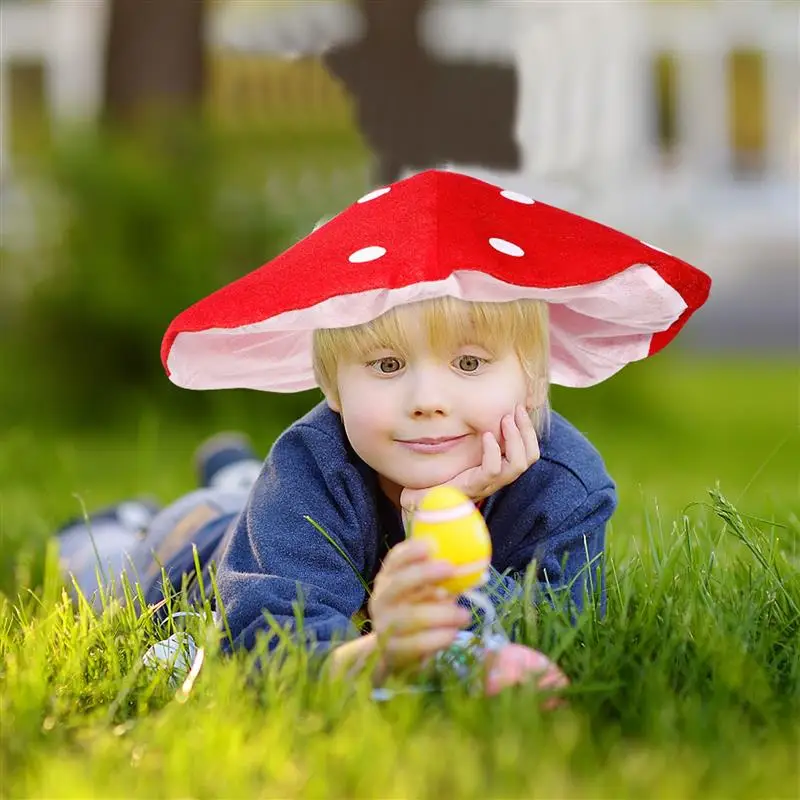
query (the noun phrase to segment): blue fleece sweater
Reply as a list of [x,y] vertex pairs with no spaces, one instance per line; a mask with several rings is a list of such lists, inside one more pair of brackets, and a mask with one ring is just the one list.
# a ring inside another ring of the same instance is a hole
[[[325,650],[338,641],[359,635],[352,619],[368,599],[363,583],[353,569],[370,585],[388,548],[405,538],[400,513],[378,488],[376,473],[357,456],[347,440],[340,417],[323,401],[291,426],[275,442],[243,511],[224,539],[218,564],[218,586],[233,640],[227,647],[251,649],[259,631],[270,630],[264,611],[282,626],[288,626],[304,645]],[[481,509],[490,532],[493,548],[489,594],[497,604],[521,589],[518,582],[531,562],[536,559],[538,579],[552,589],[567,589],[580,608],[586,587],[603,593],[602,564],[606,525],[616,505],[615,487],[597,451],[575,427],[553,412],[549,434],[540,441],[541,457],[522,476],[487,499]],[[302,638],[295,628],[297,598],[301,597],[303,611]],[[339,553],[305,517],[313,519],[338,546]],[[599,566],[600,584],[595,581]]]

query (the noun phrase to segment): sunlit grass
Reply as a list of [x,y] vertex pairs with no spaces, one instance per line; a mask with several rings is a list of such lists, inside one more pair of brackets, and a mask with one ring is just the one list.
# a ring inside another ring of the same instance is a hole
[[493,700],[473,697],[456,687],[439,696],[401,696],[382,706],[369,699],[369,684],[315,679],[299,654],[252,677],[253,653],[230,661],[216,656],[214,636],[198,622],[192,633],[211,650],[189,697],[177,695],[165,671],[144,669],[140,659],[149,645],[173,631],[124,607],[111,607],[100,617],[84,601],[75,612],[51,570],[41,596],[4,604],[2,630],[5,777],[16,796],[396,796],[535,797],[636,796],[791,797],[797,776],[796,725],[800,709],[800,577],[792,550],[774,544],[773,531],[742,518],[722,497],[715,497],[708,524],[695,525],[690,518],[657,520],[672,538],[610,564],[608,613],[604,620],[587,611],[574,626],[554,611],[542,611],[523,631],[523,640],[557,658],[573,681],[566,710],[541,713],[533,690],[523,689]]
[[[71,605],[52,561],[43,568],[44,541],[60,520],[81,511],[75,493],[90,508],[140,493],[154,493],[164,502],[193,486],[190,452],[207,431],[190,422],[147,414],[112,431],[92,434],[18,426],[5,431],[0,462],[3,605],[0,616],[1,771],[5,795],[30,797],[147,796],[206,797],[614,797],[788,798],[797,796],[800,705],[800,505],[795,366],[775,364],[654,361],[591,391],[554,393],[554,402],[598,445],[619,485],[621,504],[608,536],[608,614],[599,620],[591,609],[574,624],[550,609],[524,614],[521,638],[558,660],[572,681],[566,709],[543,714],[532,689],[521,689],[488,701],[455,686],[442,695],[402,695],[383,705],[370,700],[368,681],[338,682],[319,679],[300,653],[268,664],[257,676],[250,667],[259,653],[220,658],[213,629],[195,617],[189,629],[208,654],[188,697],[170,683],[168,672],[147,670],[140,659],[150,645],[175,631],[170,625],[113,604],[100,616],[87,604]],[[279,430],[269,414],[243,422],[263,451]],[[511,607],[506,624],[524,611]]]

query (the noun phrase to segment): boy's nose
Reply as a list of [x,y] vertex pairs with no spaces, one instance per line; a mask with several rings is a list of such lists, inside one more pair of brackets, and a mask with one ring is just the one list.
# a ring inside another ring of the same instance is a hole
[[425,404],[414,404],[412,411],[412,416],[416,417],[439,416],[448,416],[451,412],[442,404],[436,404],[429,403]]
[[408,399],[408,408],[411,415],[415,417],[430,416],[446,416],[452,412],[452,401],[441,380],[437,380],[435,375],[417,375],[411,382]]

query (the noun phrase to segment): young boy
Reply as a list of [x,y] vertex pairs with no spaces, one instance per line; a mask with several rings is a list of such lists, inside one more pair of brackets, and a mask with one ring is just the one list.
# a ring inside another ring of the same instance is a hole
[[[604,607],[603,555],[606,527],[616,505],[615,487],[593,445],[548,405],[549,376],[570,374],[578,386],[612,374],[629,360],[642,357],[642,330],[664,331],[666,313],[672,314],[673,335],[698,303],[681,296],[675,258],[657,256],[673,270],[657,303],[652,275],[635,284],[621,266],[626,295],[612,282],[620,276],[583,274],[579,287],[531,287],[501,259],[523,257],[530,247],[499,237],[487,238],[500,267],[484,271],[493,282],[474,283],[478,265],[456,290],[443,282],[464,273],[412,261],[416,254],[432,252],[415,238],[428,222],[440,254],[469,235],[455,230],[450,239],[431,197],[481,209],[474,226],[492,219],[486,184],[462,175],[430,171],[369,195],[261,270],[231,285],[179,317],[165,339],[165,363],[174,382],[197,388],[227,385],[304,388],[310,372],[326,399],[279,436],[244,502],[185,502],[176,525],[145,540],[155,563],[165,563],[173,584],[193,568],[191,546],[194,542],[204,564],[216,563],[219,592],[231,636],[222,647],[250,649],[273,622],[290,630],[301,644],[327,656],[336,672],[375,663],[375,679],[417,667],[452,643],[473,618],[467,605],[436,586],[455,572],[451,565],[433,560],[424,544],[405,538],[405,521],[427,489],[455,484],[479,505],[493,540],[488,594],[496,604],[521,593],[521,576],[535,562],[536,578],[555,601],[568,599],[579,609],[590,594]],[[537,674],[543,686],[563,685],[565,678],[542,654],[510,644],[489,657],[517,665],[489,679],[488,692]],[[334,287],[326,299],[312,286],[313,304],[301,294],[320,278],[302,275],[306,245],[315,258],[334,264],[344,241],[349,265],[382,259],[393,245],[415,255],[361,272],[327,273]],[[530,199],[506,191],[502,197],[522,209],[502,206],[503,232],[513,231],[510,219],[531,235]],[[598,259],[601,263],[618,248],[625,267],[640,267],[641,244],[628,256],[629,238],[603,228],[602,235],[618,237]],[[639,314],[629,332],[620,321],[633,291],[640,291],[654,319],[645,323]],[[383,231],[382,244],[353,250],[352,231]],[[372,203],[392,191],[395,197],[374,222],[356,205]],[[352,619],[366,605],[372,631],[360,636]],[[573,243],[576,226],[593,224],[573,218],[559,252]],[[558,319],[551,318],[548,296],[561,300]],[[302,634],[294,626],[298,600],[302,600]],[[540,243],[561,220],[547,219]],[[149,585],[150,600],[158,599],[159,580]],[[590,249],[605,245],[594,230]],[[281,285],[281,269],[292,277]],[[412,279],[397,280],[404,269]]]
[[266,608],[280,624],[291,623],[299,580],[304,588],[304,631],[324,647],[336,636],[353,634],[351,618],[367,599],[359,578],[306,520],[309,516],[338,544],[361,575],[375,582],[369,605],[373,633],[334,649],[333,662],[347,663],[372,652],[380,638],[386,670],[417,664],[452,643],[459,629],[470,623],[470,612],[434,587],[453,572],[449,565],[430,561],[418,542],[404,542],[403,508],[410,510],[425,488],[453,483],[479,503],[493,538],[494,552],[490,594],[505,599],[518,588],[517,578],[498,574],[509,569],[519,576],[534,559],[540,579],[556,589],[570,587],[576,603],[581,606],[588,572],[587,559],[597,562],[602,552],[606,525],[615,505],[614,486],[594,448],[570,424],[547,409],[548,342],[546,305],[540,301],[472,305],[449,297],[399,308],[357,328],[316,331],[314,339],[315,370],[326,401],[280,436],[241,516],[231,532],[219,566],[219,588],[235,644],[251,647],[256,633],[267,626],[261,610]]

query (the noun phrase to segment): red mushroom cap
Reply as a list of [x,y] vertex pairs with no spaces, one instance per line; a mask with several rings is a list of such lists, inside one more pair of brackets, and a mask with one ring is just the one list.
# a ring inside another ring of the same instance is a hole
[[457,172],[428,170],[367,194],[271,261],[191,306],[173,320],[165,335],[160,355],[172,382],[191,389],[246,388],[292,393],[317,386],[312,369],[312,330],[345,327],[369,322],[397,305],[448,295],[470,301],[507,301],[525,298],[542,299],[550,304],[551,382],[579,388],[599,383],[629,363],[652,355],[668,344],[709,295],[710,277],[674,256],[606,226]]

